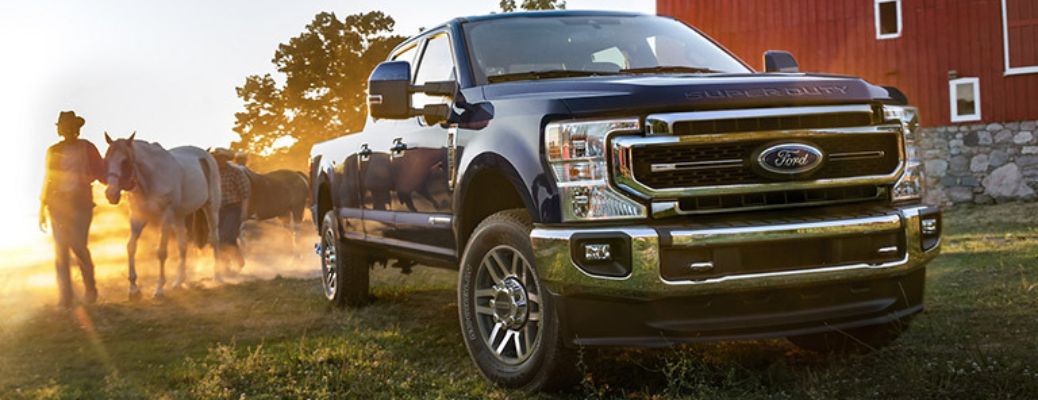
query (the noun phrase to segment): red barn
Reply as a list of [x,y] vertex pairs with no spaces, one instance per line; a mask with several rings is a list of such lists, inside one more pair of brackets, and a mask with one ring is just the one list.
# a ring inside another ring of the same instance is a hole
[[937,190],[937,200],[956,202],[987,202],[1005,199],[1034,199],[1038,188],[1038,143],[1034,120],[1038,119],[1038,0],[657,0],[657,13],[680,19],[706,32],[757,69],[762,69],[762,53],[770,49],[791,51],[799,61],[802,71],[839,73],[863,77],[874,84],[898,86],[920,110],[923,125],[928,127],[923,146],[927,153],[927,168]]
[[936,126],[953,124],[950,82],[953,78],[976,78],[975,87],[963,79],[965,87],[955,88],[966,93],[979,88],[979,115],[961,110],[957,120],[993,122],[1038,119],[1038,0],[657,0],[657,12],[686,21],[713,37],[755,67],[761,68],[761,54],[768,49],[788,50],[796,56],[803,71],[843,73],[863,77],[873,83],[898,86],[921,111],[924,125]]

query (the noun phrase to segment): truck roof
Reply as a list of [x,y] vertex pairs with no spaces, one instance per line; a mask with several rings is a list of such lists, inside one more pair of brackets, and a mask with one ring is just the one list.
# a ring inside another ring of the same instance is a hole
[[530,11],[508,12],[498,13],[460,18],[461,22],[474,21],[481,21],[522,17],[553,17],[576,16],[642,16],[647,14],[634,12],[612,11],[586,10],[545,10],[541,11]]

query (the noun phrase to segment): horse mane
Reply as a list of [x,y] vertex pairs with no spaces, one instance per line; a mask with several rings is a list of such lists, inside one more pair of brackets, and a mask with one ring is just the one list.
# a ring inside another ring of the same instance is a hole
[[135,169],[138,175],[136,178],[138,187],[144,192],[153,189],[151,180],[161,173],[157,168],[156,164],[161,164],[160,160],[164,159],[169,160],[173,159],[173,155],[160,144],[156,142],[149,142],[142,140],[134,140],[131,144],[135,162]]

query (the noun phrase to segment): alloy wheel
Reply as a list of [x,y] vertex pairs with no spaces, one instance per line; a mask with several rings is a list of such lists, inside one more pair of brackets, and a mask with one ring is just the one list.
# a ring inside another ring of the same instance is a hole
[[520,364],[530,357],[540,340],[542,327],[541,314],[542,308],[541,291],[534,274],[532,267],[519,250],[507,245],[499,245],[488,252],[483,258],[477,271],[474,300],[475,304],[476,320],[485,345],[498,360],[510,365]]

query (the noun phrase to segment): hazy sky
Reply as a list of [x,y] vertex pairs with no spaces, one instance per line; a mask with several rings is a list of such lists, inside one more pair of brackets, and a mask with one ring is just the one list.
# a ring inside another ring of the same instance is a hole
[[[40,237],[35,222],[45,148],[57,140],[54,126],[59,110],[73,109],[87,120],[82,134],[104,151],[103,130],[119,138],[137,130],[139,138],[160,142],[169,147],[180,145],[223,146],[233,140],[233,113],[242,109],[233,89],[248,75],[274,72],[270,61],[277,45],[300,33],[318,11],[334,11],[340,16],[377,9],[386,12],[397,20],[396,34],[408,35],[458,16],[485,14],[497,9],[498,0],[402,1],[235,0],[231,1],[184,0],[163,2],[134,0],[50,1],[3,1],[0,5],[0,130],[5,139],[0,147],[0,163],[10,189],[0,197],[0,249]],[[655,13],[655,0],[567,0],[568,8],[630,10]]]

